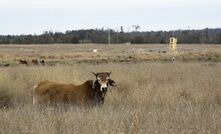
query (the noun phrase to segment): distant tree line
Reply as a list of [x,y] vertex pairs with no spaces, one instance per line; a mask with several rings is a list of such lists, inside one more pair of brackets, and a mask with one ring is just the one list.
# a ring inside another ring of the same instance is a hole
[[[178,38],[178,43],[187,44],[221,44],[221,29],[211,29],[205,28],[207,29],[199,30],[186,30],[164,31],[154,31],[140,32],[136,31],[132,32],[125,32],[122,30],[119,32],[112,30],[110,30],[110,39],[112,44],[126,43],[137,44],[150,44],[157,43],[161,44],[168,43],[170,36],[174,36]],[[91,29],[87,30],[80,30],[66,31],[65,33],[59,32],[57,32],[47,31],[40,35],[0,35],[0,44],[60,44],[65,43],[65,44],[69,43],[70,44],[93,43],[104,44],[108,43],[108,30],[98,29]]]

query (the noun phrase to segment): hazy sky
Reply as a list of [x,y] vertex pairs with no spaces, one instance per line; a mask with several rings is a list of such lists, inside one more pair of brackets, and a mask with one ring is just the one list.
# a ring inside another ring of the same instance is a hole
[[161,30],[190,29],[215,28],[221,27],[221,0],[0,0],[0,34],[39,34],[46,30],[50,30],[63,32],[69,30],[109,27],[116,30],[121,26],[123,26],[125,31],[129,31],[133,30],[131,25],[141,25],[141,31],[152,30]]

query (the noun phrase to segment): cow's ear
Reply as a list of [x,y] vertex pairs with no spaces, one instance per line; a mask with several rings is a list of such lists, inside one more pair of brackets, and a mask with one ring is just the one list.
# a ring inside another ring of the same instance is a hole
[[110,73],[109,71],[108,76],[110,76],[111,72]]
[[92,74],[96,77],[97,77],[97,73],[92,72]]
[[116,87],[117,85],[115,81],[111,79],[109,79],[108,82],[110,86],[112,86]]

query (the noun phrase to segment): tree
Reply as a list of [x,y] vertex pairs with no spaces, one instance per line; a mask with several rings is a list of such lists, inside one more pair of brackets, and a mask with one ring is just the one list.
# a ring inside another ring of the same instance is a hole
[[144,38],[141,36],[136,36],[135,38],[131,40],[131,43],[134,44],[143,44],[144,42]]
[[218,36],[218,44],[221,44],[221,33],[219,33]]
[[[121,27],[121,32],[119,33],[118,31],[110,30],[111,34],[111,43],[125,43],[130,42],[135,44],[150,43],[168,43],[170,37],[176,35],[177,38],[179,43],[187,43],[185,44],[195,43],[199,44],[200,43],[221,43],[221,29],[207,29],[209,28],[202,30],[187,30],[165,31],[156,31],[138,32],[140,31],[134,32],[125,32],[123,31],[123,27]],[[103,29],[90,29],[86,30],[77,30],[67,31],[64,33],[60,32],[56,32],[54,33],[51,31],[47,31],[40,35],[4,35],[0,36],[0,44],[39,44],[62,43],[96,43],[100,44],[107,43],[108,36],[107,35],[108,31]]]
[[73,39],[72,40],[71,43],[76,44],[80,43],[79,42],[79,37],[75,36],[71,38]]

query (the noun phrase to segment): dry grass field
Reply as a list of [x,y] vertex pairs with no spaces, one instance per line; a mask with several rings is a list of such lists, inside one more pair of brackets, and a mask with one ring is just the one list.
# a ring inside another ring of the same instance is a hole
[[[197,134],[217,134],[221,133],[221,64],[220,60],[221,54],[221,46],[217,45],[183,45],[179,47],[180,53],[176,54],[164,53],[158,53],[159,50],[167,50],[167,46],[163,45],[117,45],[113,46],[95,45],[52,45],[12,46],[2,45],[0,48],[0,64],[10,63],[10,67],[0,67],[0,133],[5,134],[71,134],[75,133],[102,134],[155,134]],[[103,107],[84,108],[66,104],[57,106],[53,106],[37,107],[32,105],[32,92],[31,88],[40,81],[46,79],[78,84],[90,79],[94,79],[92,71],[96,72],[107,71],[112,71],[111,78],[117,82],[118,88],[110,87],[108,91]],[[46,60],[46,66],[34,65],[19,65],[18,59],[25,59],[29,61],[34,58]],[[176,62],[171,62],[171,56],[176,56]],[[98,53],[91,53],[94,48],[98,49]]]
[[[164,44],[158,44],[136,45],[110,45],[112,46],[104,45],[97,45],[93,44],[89,45],[67,45],[61,44],[59,45],[53,44],[49,45],[0,45],[0,65],[3,64],[8,63],[12,66],[17,66],[20,59],[26,60],[29,62],[33,59],[43,59],[47,61],[47,65],[55,65],[59,64],[64,65],[70,65],[82,63],[96,64],[105,63],[114,63],[119,62],[123,63],[134,62],[132,63],[141,62],[153,62],[165,61],[163,62],[171,61],[171,57],[175,56],[177,61],[185,62],[192,61],[221,61],[221,45],[188,45],[186,44],[178,45],[178,49],[181,53],[173,54],[168,53],[168,45]],[[97,49],[99,51],[96,53],[92,53],[93,49]],[[161,52],[166,50],[166,53]]]

